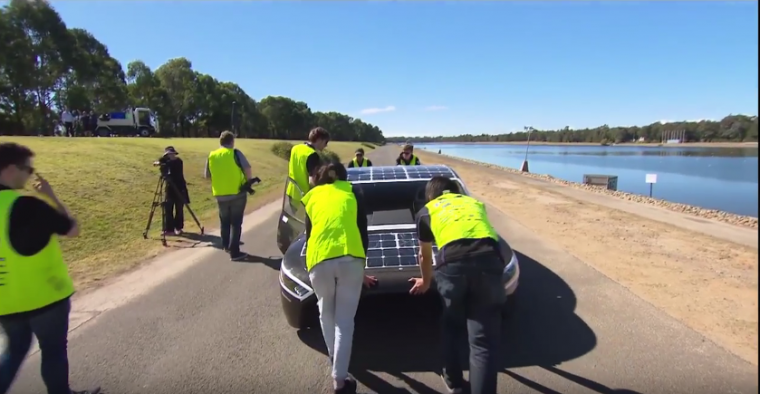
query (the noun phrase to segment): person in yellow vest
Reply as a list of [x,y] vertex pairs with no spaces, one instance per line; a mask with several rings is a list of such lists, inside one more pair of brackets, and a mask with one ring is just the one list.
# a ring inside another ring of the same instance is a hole
[[335,393],[352,394],[356,392],[357,383],[348,377],[348,368],[351,355],[355,316],[363,286],[373,286],[377,279],[364,274],[368,244],[367,220],[366,211],[361,193],[348,182],[345,167],[339,163],[328,163],[318,169],[315,179],[315,186],[302,199],[306,212],[306,263],[311,283],[316,295],[320,314],[320,322],[325,342],[332,364],[332,374]]
[[413,146],[410,144],[405,144],[402,148],[402,152],[396,160],[396,165],[409,166],[414,166],[421,165],[419,158],[413,154]]
[[[437,289],[444,302],[442,335],[443,365],[441,376],[450,394],[462,391],[464,380],[458,349],[458,345],[465,335],[469,338],[470,348],[469,374],[471,394],[497,394],[498,355],[501,326],[501,311],[506,300],[502,279],[506,251],[502,251],[498,235],[489,222],[484,204],[473,198],[462,194],[457,183],[449,178],[437,176],[431,179],[426,186],[425,193],[428,202],[417,214],[417,229],[420,246],[420,256],[421,278],[411,278],[411,294],[420,294],[427,291],[434,277]],[[432,242],[439,247],[433,272]]]
[[372,167],[372,161],[364,157],[365,152],[364,152],[363,148],[358,148],[355,152],[355,157],[352,161],[348,163],[348,168],[368,167]]
[[31,347],[33,335],[37,338],[42,358],[42,378],[50,394],[81,394],[100,393],[100,388],[89,391],[71,391],[69,384],[69,364],[67,352],[67,338],[71,305],[70,298],[75,291],[59,245],[58,236],[75,237],[79,235],[79,228],[76,221],[63,203],[58,199],[49,183],[38,174],[33,188],[48,199],[50,203],[21,192],[35,171],[32,165],[33,152],[26,147],[13,143],[1,143],[0,148],[0,326],[6,338],[6,345],[0,356],[0,394],[7,393]]
[[250,164],[242,152],[234,148],[235,136],[229,131],[223,131],[220,136],[220,147],[209,154],[206,164],[204,177],[211,180],[212,192],[218,204],[220,223],[220,234],[223,249],[229,254],[232,261],[244,260],[248,255],[240,251],[240,240],[242,233],[242,225],[247,199],[247,193],[242,187],[253,178]]
[[308,141],[303,144],[296,145],[291,150],[288,171],[288,176],[292,181],[287,184],[286,195],[290,198],[291,207],[295,210],[303,209],[299,203],[302,197],[311,189],[313,182],[313,177],[320,166],[322,164],[318,152],[325,149],[330,140],[330,136],[327,130],[321,127],[316,127],[309,132]]

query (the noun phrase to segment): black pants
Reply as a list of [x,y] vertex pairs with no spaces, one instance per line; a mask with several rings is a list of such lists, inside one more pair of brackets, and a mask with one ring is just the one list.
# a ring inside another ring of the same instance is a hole
[[175,199],[167,199],[164,203],[163,207],[164,211],[164,226],[163,231],[172,232],[176,230],[183,230],[184,226],[184,203]]
[[41,354],[41,375],[49,394],[70,394],[69,379],[69,364],[67,354],[67,337],[71,305],[69,299],[64,299],[39,310],[10,316],[0,316],[0,325],[7,339],[6,348],[0,356],[0,394],[5,394],[14,380],[19,369],[31,348],[33,334],[37,338]]
[[470,348],[470,385],[472,394],[496,394],[499,365],[499,344],[501,332],[501,309],[507,298],[502,283],[503,263],[498,255],[484,255],[446,263],[435,271],[435,281],[443,302],[442,327],[442,349],[445,375],[450,382],[461,387],[463,380],[463,369],[460,362],[459,343],[467,338]]
[[66,136],[69,137],[73,137],[74,135],[74,126],[72,122],[64,122],[64,126],[66,131]]

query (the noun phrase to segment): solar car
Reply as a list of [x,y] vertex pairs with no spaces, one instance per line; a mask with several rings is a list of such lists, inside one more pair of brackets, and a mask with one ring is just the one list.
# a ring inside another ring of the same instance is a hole
[[[374,286],[363,290],[363,296],[381,296],[385,294],[407,294],[410,289],[409,279],[421,275],[418,261],[419,245],[416,233],[415,215],[425,204],[425,185],[433,176],[446,176],[458,183],[463,194],[469,194],[466,187],[455,171],[447,166],[379,166],[372,167],[348,168],[348,179],[363,194],[367,208],[369,240],[365,274],[377,277],[378,283]],[[318,325],[317,316],[316,296],[311,286],[305,263],[306,248],[305,229],[305,209],[302,203],[292,201],[288,195],[284,194],[282,210],[277,231],[277,244],[283,255],[279,278],[283,311],[289,325],[295,328],[302,329]],[[505,240],[501,239],[503,258],[505,265],[503,273],[504,289],[508,300],[503,313],[508,314],[512,307],[519,276],[519,264],[516,256]],[[288,178],[285,191],[291,183],[296,190],[300,190],[294,180]],[[438,248],[433,244],[434,262]]]

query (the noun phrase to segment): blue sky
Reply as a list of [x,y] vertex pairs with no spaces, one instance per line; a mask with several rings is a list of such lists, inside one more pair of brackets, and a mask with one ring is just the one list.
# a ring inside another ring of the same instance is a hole
[[297,2],[263,1],[244,2],[160,1],[58,1],[52,3],[69,26],[88,29],[124,64],[139,58],[154,69],[172,57],[187,57],[198,71],[240,84],[254,99],[271,95],[282,95],[307,102],[313,110],[343,112],[380,126],[387,135],[437,135],[499,133],[520,130],[528,124],[538,128],[644,125],[660,120],[718,119],[730,113],[758,114],[758,3],[754,1],[718,2],[396,2]]

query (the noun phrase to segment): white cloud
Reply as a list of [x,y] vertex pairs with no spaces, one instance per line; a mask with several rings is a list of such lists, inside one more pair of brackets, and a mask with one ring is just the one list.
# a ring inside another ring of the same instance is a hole
[[396,106],[385,106],[387,107],[379,108],[369,108],[361,110],[360,113],[365,115],[381,113],[386,112],[391,112],[396,110]]
[[448,109],[449,108],[445,106],[433,105],[425,108],[426,111],[440,111]]

